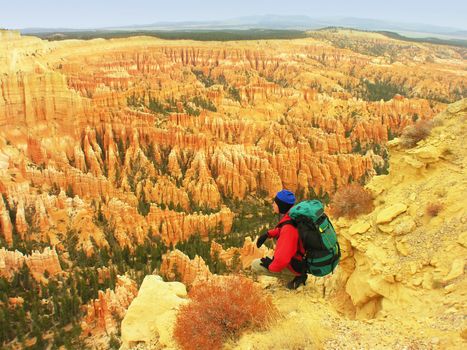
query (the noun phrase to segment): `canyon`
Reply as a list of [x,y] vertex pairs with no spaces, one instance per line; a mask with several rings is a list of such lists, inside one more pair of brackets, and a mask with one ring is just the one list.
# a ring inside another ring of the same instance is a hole
[[[460,47],[404,42],[378,34],[346,30],[312,32],[306,39],[210,42],[141,37],[107,39],[48,41],[6,30],[0,30],[0,275],[6,282],[23,273],[25,265],[37,284],[52,287],[55,279],[71,293],[82,292],[78,299],[82,337],[89,333],[95,339],[118,333],[119,323],[146,274],[157,273],[190,286],[198,278],[209,278],[222,263],[231,272],[247,269],[252,260],[268,253],[267,248],[257,249],[253,239],[273,221],[270,204],[276,192],[284,187],[296,193],[298,198],[317,197],[327,203],[337,189],[351,182],[368,183],[398,169],[389,148],[405,128],[421,120],[430,120],[467,93],[466,50]],[[343,221],[337,223],[347,241],[340,282],[341,312],[357,320],[376,317],[385,296],[366,276],[373,261],[365,256],[367,242],[354,241],[371,228],[391,235],[413,225],[408,218],[400,222],[360,222],[358,227]],[[433,165],[419,154],[403,155],[422,174]],[[204,255],[184,252],[181,247],[196,239]],[[400,254],[410,256],[407,240],[397,238],[393,243]],[[83,292],[78,285],[92,282],[93,293]],[[116,272],[98,274],[95,269],[116,268]],[[356,285],[368,286],[361,290]]]

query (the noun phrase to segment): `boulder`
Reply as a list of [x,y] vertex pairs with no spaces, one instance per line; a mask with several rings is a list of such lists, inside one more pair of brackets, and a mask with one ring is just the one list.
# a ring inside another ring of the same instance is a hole
[[394,226],[390,224],[379,224],[378,227],[382,232],[386,233],[390,233],[392,234],[394,230]]
[[387,146],[390,148],[397,148],[400,144],[401,143],[399,138],[396,138],[387,142]]
[[[376,178],[368,184],[366,185],[366,189],[370,191],[373,197],[373,198],[377,198],[378,196],[384,192],[385,188],[385,184],[380,179]],[[384,174],[383,176],[380,177],[384,177]]]
[[404,240],[399,240],[401,241],[396,241],[396,248],[399,254],[403,256],[408,256],[409,254],[409,250],[407,242]]
[[407,157],[403,157],[403,160],[409,165],[417,169],[419,169],[425,166],[426,165],[422,162],[411,156],[405,156]]
[[121,325],[121,335],[122,345],[121,350],[129,349],[134,345],[142,343],[149,344],[156,339],[164,347],[176,347],[172,338],[172,330],[176,317],[176,313],[179,307],[188,302],[186,287],[181,282],[164,282],[160,276],[154,275],[148,275],[144,279],[137,296],[130,305]]
[[433,289],[433,275],[429,272],[425,272],[423,275],[422,287],[425,289]]
[[467,340],[467,328],[464,328],[460,333],[461,338],[464,338],[462,339]]
[[371,224],[366,221],[358,221],[349,228],[349,233],[350,235],[361,234],[366,232],[370,229],[371,225]]
[[407,205],[403,203],[396,203],[380,211],[377,216],[376,223],[378,224],[382,224],[390,222],[394,219],[399,215],[407,210]]
[[394,234],[399,235],[407,234],[412,232],[415,229],[416,225],[415,221],[409,216],[406,216],[402,218],[400,222],[395,225],[394,230]]
[[463,258],[458,258],[453,261],[450,272],[448,274],[445,278],[445,282],[449,282],[453,280],[462,275],[463,275],[464,271],[465,263],[465,259]]
[[464,232],[460,234],[457,240],[457,244],[458,243],[462,246],[466,248],[467,248],[467,232]]
[[437,148],[432,145],[428,145],[412,150],[408,151],[408,153],[410,153],[414,155],[420,162],[427,163],[433,163],[439,160],[439,157],[441,153]]

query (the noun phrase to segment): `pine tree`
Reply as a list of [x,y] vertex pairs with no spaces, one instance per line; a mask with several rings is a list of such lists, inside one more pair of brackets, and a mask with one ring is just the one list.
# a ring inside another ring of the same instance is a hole
[[69,198],[74,198],[75,195],[72,187],[70,183],[67,187],[66,192],[66,196],[71,197]]
[[150,210],[150,204],[146,199],[144,190],[143,190],[138,202],[138,211],[141,215],[146,216],[147,216]]
[[178,265],[175,263],[173,266],[174,280],[177,281],[182,281],[181,275],[178,268]]
[[231,270],[234,272],[236,272],[241,269],[242,265],[240,257],[240,254],[238,250],[236,250],[232,258],[231,265]]

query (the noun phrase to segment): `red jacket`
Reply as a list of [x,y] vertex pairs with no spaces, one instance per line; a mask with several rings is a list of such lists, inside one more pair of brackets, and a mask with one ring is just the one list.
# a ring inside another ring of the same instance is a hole
[[[277,239],[276,247],[273,260],[268,269],[272,272],[280,272],[286,267],[295,274],[299,275],[300,273],[294,270],[291,265],[291,260],[294,259],[300,261],[305,253],[302,242],[300,240],[297,228],[290,224],[286,224],[282,228],[277,227],[268,231],[268,237]],[[291,219],[287,213],[279,222],[278,226],[283,222]]]

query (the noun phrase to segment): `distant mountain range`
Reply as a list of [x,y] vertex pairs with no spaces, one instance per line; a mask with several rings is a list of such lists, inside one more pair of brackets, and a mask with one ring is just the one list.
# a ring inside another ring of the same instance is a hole
[[331,17],[327,18],[314,18],[303,15],[292,16],[270,15],[264,15],[260,16],[251,16],[213,21],[158,22],[150,24],[113,27],[93,28],[80,29],[66,28],[27,28],[19,30],[24,34],[45,33],[56,33],[96,31],[144,31],[165,30],[169,31],[178,30],[184,30],[188,31],[199,30],[258,29],[278,29],[313,30],[331,26],[351,28],[374,31],[392,31],[409,36],[418,37],[428,36],[446,39],[467,39],[467,30],[451,27],[447,27],[425,24],[392,22],[380,20],[348,17],[344,18]]

